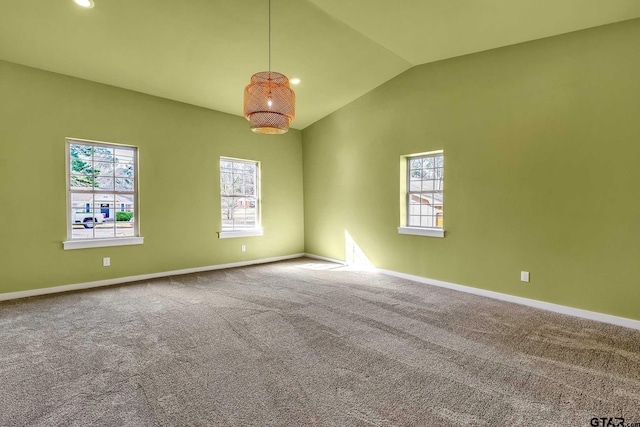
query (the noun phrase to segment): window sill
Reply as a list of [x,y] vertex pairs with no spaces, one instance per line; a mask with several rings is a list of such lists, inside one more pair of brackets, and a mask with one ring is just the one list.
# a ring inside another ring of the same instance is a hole
[[263,229],[253,229],[255,230],[250,230],[228,231],[222,231],[218,233],[220,239],[229,238],[248,237],[259,236],[263,236]]
[[398,227],[398,233],[400,234],[413,235],[433,237],[444,238],[444,230],[440,228],[432,228],[410,227]]
[[64,250],[83,249],[89,248],[106,247],[116,246],[135,245],[144,244],[144,237],[125,237],[123,238],[116,238],[77,240],[64,241],[63,244]]

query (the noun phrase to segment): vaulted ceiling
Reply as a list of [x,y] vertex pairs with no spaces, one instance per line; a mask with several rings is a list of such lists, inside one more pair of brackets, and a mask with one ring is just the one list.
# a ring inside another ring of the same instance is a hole
[[[93,9],[82,9],[71,0],[0,0],[0,59],[242,116],[243,91],[253,73],[267,69],[267,0],[96,0]],[[640,0],[272,0],[272,70],[303,80],[295,89],[297,96],[297,116],[291,127],[302,129],[404,71],[416,65],[640,17]]]

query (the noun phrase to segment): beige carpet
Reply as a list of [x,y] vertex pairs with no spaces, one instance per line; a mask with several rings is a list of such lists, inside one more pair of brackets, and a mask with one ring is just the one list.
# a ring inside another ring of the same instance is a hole
[[304,259],[286,262],[168,278],[122,286],[0,303],[0,425],[152,426],[159,425],[280,426],[423,426],[511,426],[589,426],[592,418],[624,417],[627,423],[640,422],[640,331],[602,324],[371,273],[347,271],[328,263]]

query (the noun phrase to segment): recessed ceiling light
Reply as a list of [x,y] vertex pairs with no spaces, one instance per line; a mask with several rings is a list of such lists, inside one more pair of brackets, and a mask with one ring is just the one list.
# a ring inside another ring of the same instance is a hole
[[290,80],[291,84],[292,84],[296,85],[300,83],[302,81],[298,78],[293,78]]
[[82,7],[87,8],[92,8],[94,7],[94,3],[93,0],[74,0],[75,3]]

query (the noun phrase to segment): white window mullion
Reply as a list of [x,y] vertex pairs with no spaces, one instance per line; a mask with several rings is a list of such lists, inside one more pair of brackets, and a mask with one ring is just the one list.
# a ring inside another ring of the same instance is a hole
[[[67,181],[68,241],[64,243],[65,249],[75,249],[88,247],[143,243],[138,233],[138,191],[137,148],[128,146],[67,138]],[[117,222],[118,202],[134,208],[131,225]],[[90,215],[83,215],[79,207],[90,202]],[[123,182],[127,182],[126,188],[119,190],[117,184],[119,175],[123,176]],[[108,219],[103,216],[103,209],[108,209]],[[121,239],[121,243],[110,243],[117,239]],[[129,182],[132,186],[132,190],[127,190]],[[121,173],[117,173],[120,166]]]

